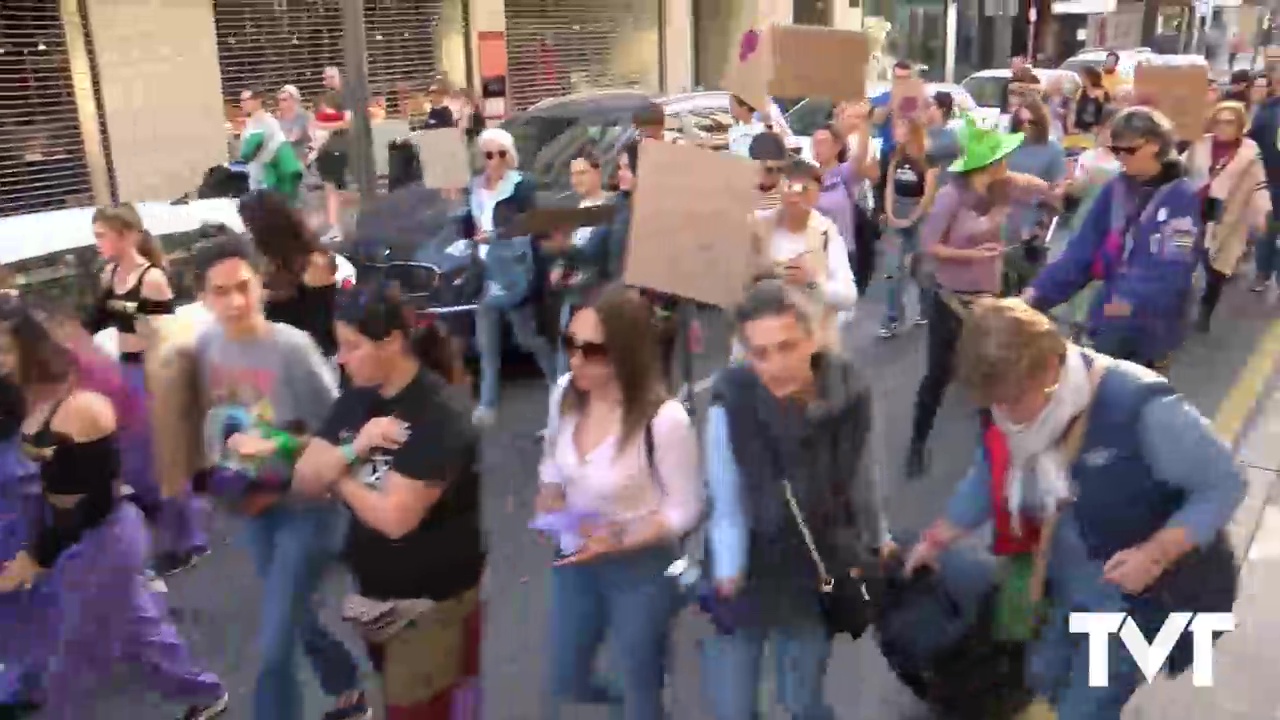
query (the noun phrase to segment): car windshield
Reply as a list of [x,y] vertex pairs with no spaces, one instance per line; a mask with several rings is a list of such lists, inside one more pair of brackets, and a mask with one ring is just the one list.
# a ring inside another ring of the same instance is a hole
[[[631,124],[631,114],[608,115],[604,114],[570,117],[527,114],[517,116],[504,123],[504,128],[513,135],[523,171],[532,175],[541,189],[560,191],[569,189],[569,164],[583,148],[596,147],[606,163],[611,161],[614,150]],[[605,167],[606,174],[611,171],[611,167]]]
[[1007,87],[1010,79],[1004,76],[972,76],[962,83],[963,88],[977,106],[985,108],[1003,108],[1005,104]]
[[1078,73],[1085,68],[1089,67],[1101,69],[1104,63],[1104,59],[1075,58],[1066,61],[1061,65],[1059,69]]
[[794,135],[800,137],[811,137],[816,130],[828,124],[832,119],[833,104],[828,100],[812,98],[804,101],[795,107],[786,117],[787,124]]

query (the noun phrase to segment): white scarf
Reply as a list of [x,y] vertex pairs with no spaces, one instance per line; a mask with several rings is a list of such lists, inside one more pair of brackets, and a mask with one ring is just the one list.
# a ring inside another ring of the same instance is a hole
[[[1059,445],[1072,420],[1088,407],[1093,391],[1089,370],[1079,348],[1070,345],[1060,374],[1058,384],[1048,405],[1033,421],[1022,425],[1012,423],[996,409],[992,408],[993,421],[1006,437],[1010,455],[1006,486],[1007,506],[1013,519],[1013,530],[1020,532],[1019,516],[1025,512],[1045,518],[1054,511],[1060,502],[1070,497],[1071,487],[1068,459],[1063,456]],[[1034,477],[1033,486],[1027,487],[1027,476]]]

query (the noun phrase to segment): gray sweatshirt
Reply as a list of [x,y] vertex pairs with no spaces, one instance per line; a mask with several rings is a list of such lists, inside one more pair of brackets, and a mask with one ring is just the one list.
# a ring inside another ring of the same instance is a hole
[[313,340],[305,331],[279,323],[271,323],[265,336],[244,340],[232,340],[217,324],[205,330],[196,341],[196,354],[202,384],[212,407],[204,421],[206,446],[210,461],[220,463],[225,460],[225,437],[228,433],[228,422],[264,422],[278,429],[313,432],[321,425],[337,395],[336,376]]

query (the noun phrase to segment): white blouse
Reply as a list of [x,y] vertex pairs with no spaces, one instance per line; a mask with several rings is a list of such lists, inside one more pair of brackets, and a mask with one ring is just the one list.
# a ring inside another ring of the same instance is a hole
[[650,422],[654,447],[652,468],[646,456],[643,432],[620,448],[616,435],[607,439],[583,457],[578,452],[573,439],[578,418],[577,414],[558,417],[561,392],[553,392],[548,428],[548,438],[539,467],[540,482],[563,485],[567,510],[573,513],[594,516],[605,522],[627,524],[637,522],[658,512],[677,535],[682,535],[694,527],[701,516],[705,498],[698,457],[698,440],[694,426],[684,407],[674,399],[663,404]]

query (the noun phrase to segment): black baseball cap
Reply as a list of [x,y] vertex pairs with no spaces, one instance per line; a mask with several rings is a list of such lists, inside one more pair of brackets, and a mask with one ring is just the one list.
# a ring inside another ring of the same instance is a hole
[[784,140],[778,133],[770,132],[761,132],[752,139],[748,149],[749,156],[752,160],[766,162],[781,162],[789,160],[790,156]]

